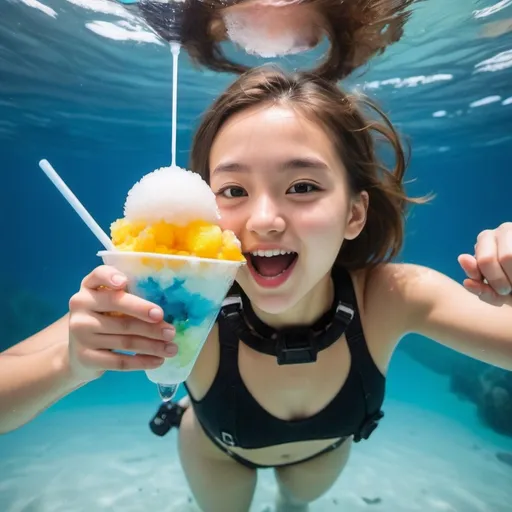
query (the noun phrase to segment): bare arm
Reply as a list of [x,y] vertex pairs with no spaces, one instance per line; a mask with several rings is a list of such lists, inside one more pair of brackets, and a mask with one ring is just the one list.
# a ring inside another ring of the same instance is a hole
[[512,297],[507,298],[503,306],[499,307],[485,303],[452,279],[436,271],[415,265],[397,265],[392,274],[396,284],[403,289],[403,311],[405,312],[407,332],[414,332],[421,334],[461,353],[504,369],[512,370]]
[[13,430],[27,423],[54,403],[85,383],[72,375],[68,358],[68,314],[42,331],[10,348],[0,354],[0,434]]
[[[158,368],[166,358],[175,356],[178,347],[173,343],[175,329],[163,320],[163,310],[155,304],[125,292],[126,280],[114,282],[112,278],[120,273],[114,268],[102,265],[93,270],[83,281],[79,292],[70,299],[70,313],[40,332],[0,354],[0,434],[13,430],[25,424],[57,401],[84,384],[100,377],[106,370],[123,371],[137,371]],[[136,355],[129,355],[118,351],[129,351]]]

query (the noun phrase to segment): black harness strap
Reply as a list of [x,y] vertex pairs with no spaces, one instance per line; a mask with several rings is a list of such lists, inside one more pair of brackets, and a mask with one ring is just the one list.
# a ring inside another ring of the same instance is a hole
[[327,348],[337,341],[343,334],[353,319],[355,312],[351,302],[344,301],[340,297],[340,293],[347,285],[346,278],[350,279],[347,272],[337,269],[332,272],[335,289],[335,298],[329,311],[322,316],[314,325],[280,329],[275,329],[263,323],[254,312],[249,301],[245,295],[228,298],[229,302],[224,305],[221,311],[221,315],[239,339],[256,351],[277,357],[277,361],[279,365],[311,363],[316,361],[318,352]]

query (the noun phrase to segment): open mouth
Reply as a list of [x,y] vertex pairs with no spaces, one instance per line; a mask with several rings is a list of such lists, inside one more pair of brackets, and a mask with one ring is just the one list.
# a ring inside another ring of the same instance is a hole
[[261,250],[254,252],[245,254],[248,263],[248,267],[251,273],[257,282],[266,286],[273,285],[278,285],[283,283],[291,273],[297,261],[298,257],[298,253],[282,250],[275,249],[273,250]]

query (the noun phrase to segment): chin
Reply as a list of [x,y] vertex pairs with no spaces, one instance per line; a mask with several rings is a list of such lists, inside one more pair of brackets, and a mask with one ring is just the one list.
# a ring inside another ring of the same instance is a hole
[[284,283],[279,286],[267,288],[258,284],[252,275],[251,271],[246,267],[241,271],[241,275],[237,276],[237,281],[251,302],[253,306],[266,313],[276,315],[281,314],[291,309],[299,302],[300,298],[304,295],[299,288],[303,288],[303,286],[297,286],[304,283],[298,283],[295,278],[302,273],[296,268],[293,275]]
[[259,293],[253,289],[251,295],[247,294],[253,306],[266,313],[272,315],[277,315],[285,313],[292,308],[299,301],[291,294],[284,294],[286,293],[268,295]]

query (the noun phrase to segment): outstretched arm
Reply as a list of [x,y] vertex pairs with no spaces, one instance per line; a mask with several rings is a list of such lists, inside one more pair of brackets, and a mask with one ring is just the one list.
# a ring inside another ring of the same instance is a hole
[[16,429],[29,421],[60,399],[85,383],[72,376],[68,360],[68,315],[62,318],[42,331],[10,348],[0,354],[0,434]]
[[[70,300],[70,313],[40,332],[0,354],[0,434],[14,429],[28,422],[55,402],[84,384],[100,377],[106,370],[129,371],[155,369],[163,363],[165,358],[174,356],[178,349],[173,342],[175,330],[173,326],[163,321],[163,311],[159,306],[126,292],[127,279],[114,279],[120,275],[118,270],[113,267],[101,265],[82,280],[81,288]],[[135,355],[122,353],[128,351]]]
[[507,223],[494,230],[487,230],[479,235],[474,256],[466,254],[459,257],[459,261],[468,276],[463,286],[436,271],[413,265],[403,265],[400,272],[404,278],[400,280],[404,287],[404,307],[407,314],[407,331],[424,335],[464,354],[502,368],[512,370],[512,267],[512,223]]

